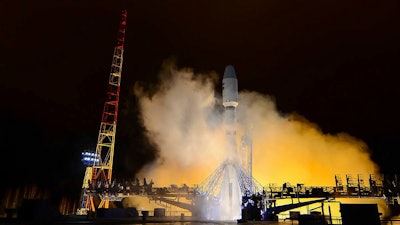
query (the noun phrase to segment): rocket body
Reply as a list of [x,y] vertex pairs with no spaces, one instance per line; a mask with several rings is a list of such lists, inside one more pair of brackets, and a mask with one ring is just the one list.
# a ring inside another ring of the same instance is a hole
[[225,109],[223,119],[224,117],[224,122],[226,133],[227,140],[226,145],[226,150],[229,161],[236,162],[238,158],[236,139],[236,108],[238,105],[238,83],[235,71],[233,65],[228,65],[225,69],[223,78],[222,83],[222,91],[223,105]]

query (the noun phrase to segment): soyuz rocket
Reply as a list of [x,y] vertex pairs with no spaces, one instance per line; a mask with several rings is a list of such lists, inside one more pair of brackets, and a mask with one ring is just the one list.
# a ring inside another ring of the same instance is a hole
[[223,105],[225,109],[224,112],[223,119],[225,127],[227,141],[226,146],[226,150],[228,161],[233,162],[237,162],[238,158],[236,139],[236,108],[238,105],[238,83],[235,71],[233,65],[227,65],[225,68],[224,74],[222,82],[222,93]]

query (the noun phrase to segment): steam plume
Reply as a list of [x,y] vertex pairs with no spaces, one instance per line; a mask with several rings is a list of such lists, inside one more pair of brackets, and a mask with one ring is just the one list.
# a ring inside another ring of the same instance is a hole
[[[157,186],[167,186],[171,184],[186,184],[191,185],[200,183],[221,164],[226,157],[224,150],[225,133],[221,123],[222,114],[220,97],[215,94],[215,85],[220,85],[217,73],[203,74],[195,74],[190,68],[177,69],[173,63],[166,63],[161,71],[159,84],[152,91],[138,85],[135,86],[135,93],[139,100],[144,125],[148,131],[148,138],[159,146],[159,158],[151,164],[142,169],[140,176],[152,178]],[[314,124],[303,117],[294,113],[283,116],[277,110],[274,102],[270,96],[250,91],[241,91],[239,95],[239,105],[237,109],[237,130],[238,144],[245,130],[250,130],[253,140],[253,176],[262,184],[266,186],[271,182],[280,185],[285,182],[302,183],[306,185],[334,186],[334,174],[362,174],[366,176],[378,172],[378,167],[370,159],[366,144],[362,141],[346,133],[330,134],[325,134]],[[241,74],[238,74],[239,88]]]

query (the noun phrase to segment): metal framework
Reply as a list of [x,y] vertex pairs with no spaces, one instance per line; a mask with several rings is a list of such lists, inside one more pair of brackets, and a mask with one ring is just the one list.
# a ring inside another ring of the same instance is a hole
[[108,89],[103,111],[96,148],[96,153],[99,157],[99,161],[94,161],[92,166],[87,167],[82,187],[82,193],[79,207],[77,214],[87,214],[88,211],[94,211],[98,208],[108,208],[110,199],[106,197],[101,197],[98,206],[96,207],[94,199],[94,195],[90,193],[89,186],[95,186],[101,184],[111,185],[115,140],[117,123],[118,107],[120,88],[124,47],[127,13],[124,9],[122,13],[122,18],[119,25],[117,41],[114,51],[108,85]]
[[229,176],[229,172],[233,173],[238,182],[242,196],[250,194],[263,193],[263,188],[262,184],[258,182],[255,178],[250,176],[246,171],[239,163],[235,163],[228,161],[223,163],[210,175],[195,189],[195,192],[201,195],[201,196],[205,196],[211,198],[219,198],[221,190],[222,182],[224,181],[224,177]]

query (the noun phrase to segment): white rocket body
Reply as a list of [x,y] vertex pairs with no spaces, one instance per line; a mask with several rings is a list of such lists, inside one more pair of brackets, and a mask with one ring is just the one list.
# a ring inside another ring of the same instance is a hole
[[236,122],[236,108],[238,105],[238,83],[235,71],[233,65],[228,65],[225,69],[223,78],[222,83],[222,91],[223,105],[225,109],[224,114],[224,123],[226,131],[227,139],[227,143],[226,147],[228,159],[229,161],[236,162],[238,158],[236,139],[236,128],[235,130]]

